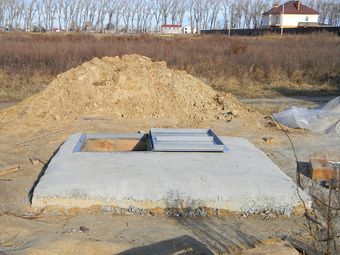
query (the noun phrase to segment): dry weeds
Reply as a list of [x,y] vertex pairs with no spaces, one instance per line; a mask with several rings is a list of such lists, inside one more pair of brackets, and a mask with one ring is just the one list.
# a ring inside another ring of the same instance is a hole
[[339,93],[340,73],[340,38],[334,35],[328,34],[301,35],[297,36],[288,35],[283,37],[275,36],[250,37],[198,36],[163,37],[146,35],[132,36],[102,36],[86,34],[42,34],[2,33],[0,37],[0,74],[2,82],[0,86],[0,99],[16,98],[21,99],[43,89],[56,75],[96,57],[113,56],[120,56],[133,53],[147,56],[156,61],[166,61],[172,68],[184,70],[210,84],[216,89],[226,92],[230,92],[242,96],[289,95],[319,93],[330,94]]

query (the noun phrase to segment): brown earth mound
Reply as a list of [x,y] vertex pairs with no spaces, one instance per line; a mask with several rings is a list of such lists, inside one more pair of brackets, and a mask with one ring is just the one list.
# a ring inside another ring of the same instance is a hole
[[183,71],[169,69],[165,62],[152,62],[149,58],[136,55],[126,55],[122,57],[105,57],[101,59],[96,58],[57,76],[45,90],[0,113],[0,117],[2,121],[17,119],[36,119],[62,121],[68,121],[87,116],[101,116],[116,118],[154,118],[158,119],[173,118],[179,121],[214,119],[230,119],[235,116],[245,114],[246,110],[232,95],[215,91],[208,85]]

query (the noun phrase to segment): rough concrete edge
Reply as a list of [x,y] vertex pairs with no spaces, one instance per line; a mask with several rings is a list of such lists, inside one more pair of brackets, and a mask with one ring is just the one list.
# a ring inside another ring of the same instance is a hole
[[232,213],[236,213],[257,214],[261,212],[268,211],[279,214],[284,215],[303,215],[305,206],[306,206],[307,210],[311,210],[311,201],[304,201],[305,205],[302,202],[290,205],[282,206],[278,206],[270,208],[270,204],[264,207],[259,207],[253,210],[248,209],[236,208],[234,205],[233,209],[228,202],[221,202],[217,208],[215,202],[205,202],[205,206],[199,206],[191,208],[180,202],[173,206],[169,206],[169,201],[141,201],[129,200],[111,201],[87,199],[68,198],[64,198],[60,197],[56,198],[34,197],[32,201],[31,207],[36,208],[45,208],[50,206],[54,206],[67,209],[75,208],[79,208],[83,209],[88,208],[95,206],[108,206],[116,208],[129,209],[127,208],[133,207],[146,210],[161,209],[167,209],[171,208],[176,209],[196,209],[201,207],[205,208],[221,210],[227,211]]

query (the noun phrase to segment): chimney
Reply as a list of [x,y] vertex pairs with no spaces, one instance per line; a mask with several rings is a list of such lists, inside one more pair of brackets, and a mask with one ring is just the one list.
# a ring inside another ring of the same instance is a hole
[[297,1],[297,9],[300,10],[300,1]]

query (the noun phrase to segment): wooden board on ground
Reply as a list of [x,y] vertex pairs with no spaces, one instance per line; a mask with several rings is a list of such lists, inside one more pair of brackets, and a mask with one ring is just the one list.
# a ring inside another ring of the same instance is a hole
[[311,176],[313,180],[321,180],[325,181],[333,179],[339,179],[339,173],[336,173],[329,163],[329,160],[326,158],[318,158],[312,157],[310,158],[311,172]]
[[289,242],[285,241],[281,241],[277,242],[273,242],[273,243],[262,246],[247,250],[242,253],[244,255],[269,255],[273,254],[280,255],[298,255],[300,254]]
[[0,169],[0,176],[1,176],[12,173],[19,171],[21,168],[21,166],[19,165],[15,165],[13,166],[7,167],[3,169]]

